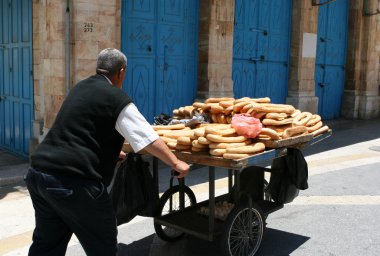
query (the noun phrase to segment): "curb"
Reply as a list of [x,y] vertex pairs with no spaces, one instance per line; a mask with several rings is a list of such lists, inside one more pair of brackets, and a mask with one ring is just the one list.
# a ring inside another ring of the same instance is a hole
[[8,166],[4,168],[0,171],[0,187],[7,186],[23,182],[23,178],[25,174],[26,174],[29,166],[29,163],[25,163],[27,164],[22,164],[10,166]]

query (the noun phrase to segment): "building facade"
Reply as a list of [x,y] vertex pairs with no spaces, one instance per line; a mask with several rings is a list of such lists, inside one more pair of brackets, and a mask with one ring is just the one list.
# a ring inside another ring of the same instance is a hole
[[276,103],[289,103],[303,110],[321,114],[324,119],[332,119],[340,117],[355,119],[368,119],[380,117],[380,0],[254,0],[164,0],[116,0],[104,1],[82,0],[73,1],[43,0],[0,0],[2,23],[0,37],[0,147],[14,153],[27,156],[32,148],[50,128],[61,105],[70,89],[79,81],[94,73],[97,55],[102,48],[113,47],[121,49],[128,57],[127,77],[123,87],[149,121],[160,112],[170,113],[172,109],[209,97],[230,96],[269,97]]

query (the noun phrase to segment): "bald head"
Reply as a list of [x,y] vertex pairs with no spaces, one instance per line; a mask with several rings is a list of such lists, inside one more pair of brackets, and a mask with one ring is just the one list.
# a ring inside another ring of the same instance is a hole
[[125,69],[127,65],[127,59],[125,55],[120,51],[116,49],[112,48],[106,48],[100,52],[98,56],[97,63],[96,72],[99,74],[106,75],[107,77],[116,75],[119,71],[119,70],[123,68]]

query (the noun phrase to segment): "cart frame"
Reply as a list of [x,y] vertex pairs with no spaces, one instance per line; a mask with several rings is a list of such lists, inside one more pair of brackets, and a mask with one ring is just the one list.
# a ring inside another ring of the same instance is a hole
[[[215,202],[229,197],[233,191],[233,186],[236,188],[234,191],[239,191],[240,172],[244,169],[251,166],[258,166],[258,164],[267,162],[279,157],[287,155],[287,148],[296,148],[301,149],[312,145],[323,140],[332,134],[331,130],[326,133],[317,136],[306,142],[268,150],[262,153],[238,160],[229,160],[204,154],[173,151],[178,159],[192,164],[191,169],[196,169],[202,167],[208,167],[209,183],[209,199],[186,208],[184,206],[184,193],[180,191],[180,210],[164,215],[154,217],[155,223],[166,226],[190,235],[209,241],[213,241],[215,236],[222,233],[224,221],[215,218]],[[249,198],[249,207],[252,209],[253,202],[260,207],[262,212],[265,217],[279,209],[283,208],[283,204],[270,201],[264,200],[264,172],[272,170],[267,168],[263,168],[255,174],[259,180],[256,185],[263,189],[260,200]],[[215,168],[217,167],[228,169],[228,193],[215,198]],[[153,158],[153,176],[158,185],[158,162],[157,158]],[[203,206],[208,206],[208,218],[198,213],[198,209]],[[179,184],[180,188],[185,186],[185,179],[179,179]],[[237,193],[233,193],[234,201],[237,202]]]

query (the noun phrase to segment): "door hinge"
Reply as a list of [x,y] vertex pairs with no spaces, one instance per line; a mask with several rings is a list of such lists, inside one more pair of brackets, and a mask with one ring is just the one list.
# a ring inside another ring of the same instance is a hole
[[9,70],[10,74],[12,71],[12,67],[10,67]]

